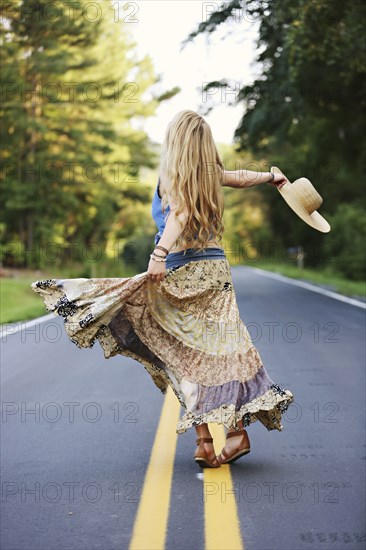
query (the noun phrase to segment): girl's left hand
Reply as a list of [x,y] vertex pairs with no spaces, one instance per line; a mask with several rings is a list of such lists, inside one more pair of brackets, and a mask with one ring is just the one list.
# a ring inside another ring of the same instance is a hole
[[163,280],[165,278],[166,270],[165,262],[157,261],[150,259],[148,266],[147,272],[150,280],[154,282],[159,282]]

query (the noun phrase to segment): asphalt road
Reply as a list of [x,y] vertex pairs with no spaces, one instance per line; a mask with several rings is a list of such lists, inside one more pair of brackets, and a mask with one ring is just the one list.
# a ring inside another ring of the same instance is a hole
[[[1,356],[2,418],[1,426],[2,494],[1,550],[128,550],[165,396],[155,387],[142,365],[131,359],[120,356],[106,360],[98,343],[91,349],[78,349],[64,334],[61,317],[47,321],[3,339]],[[225,469],[231,473],[243,546],[246,550],[360,549],[365,547],[365,310],[314,292],[264,276],[247,267],[232,267],[234,286],[241,315],[272,379],[294,393],[295,401],[283,419],[284,431],[268,431],[258,422],[249,427],[251,453]],[[168,550],[217,550],[205,542],[205,532],[211,525],[203,497],[205,475],[193,460],[196,432],[192,429],[178,436],[172,431],[164,434],[163,444],[168,448],[176,439],[165,544]],[[150,503],[152,509],[160,506],[160,493],[157,489]],[[224,502],[226,485],[218,483]],[[221,527],[230,532],[230,521]]]

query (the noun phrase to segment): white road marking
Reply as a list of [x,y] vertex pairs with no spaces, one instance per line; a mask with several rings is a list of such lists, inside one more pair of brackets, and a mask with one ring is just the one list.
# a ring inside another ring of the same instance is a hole
[[4,324],[0,326],[0,336],[1,338],[15,334],[21,330],[29,329],[34,326],[38,323],[41,323],[55,318],[54,312],[49,314],[45,315],[30,321],[21,321],[13,323]]
[[243,266],[249,269],[253,270],[259,274],[270,278],[278,280],[285,283],[290,284],[304,288],[309,290],[338,300],[363,309],[366,309],[366,303],[360,301],[340,294],[329,290],[327,290],[309,283],[290,278],[280,274],[256,268],[249,266]]

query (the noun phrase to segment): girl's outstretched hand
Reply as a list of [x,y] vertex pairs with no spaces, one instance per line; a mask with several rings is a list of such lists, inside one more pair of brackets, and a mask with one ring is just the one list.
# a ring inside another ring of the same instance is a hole
[[282,187],[287,183],[289,183],[289,180],[282,174],[274,174],[274,178],[271,182],[267,182],[268,185],[273,186],[280,189]]
[[273,176],[275,176],[272,181],[267,181],[268,186],[269,185],[272,185],[272,187],[276,187],[279,189],[285,185],[285,183],[290,183],[286,177],[282,174],[276,174]]

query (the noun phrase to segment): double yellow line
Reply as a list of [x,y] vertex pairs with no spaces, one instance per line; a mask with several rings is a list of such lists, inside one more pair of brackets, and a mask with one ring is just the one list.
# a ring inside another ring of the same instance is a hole
[[[169,386],[163,405],[160,419],[155,438],[132,534],[129,550],[164,550],[165,546],[168,523],[174,462],[177,441],[176,426],[180,416],[180,403]],[[203,498],[205,515],[205,544],[206,550],[244,550],[231,474],[229,465],[224,465],[217,469],[204,468]],[[210,424],[209,427],[217,450],[221,449],[225,442],[225,433],[222,425]]]

